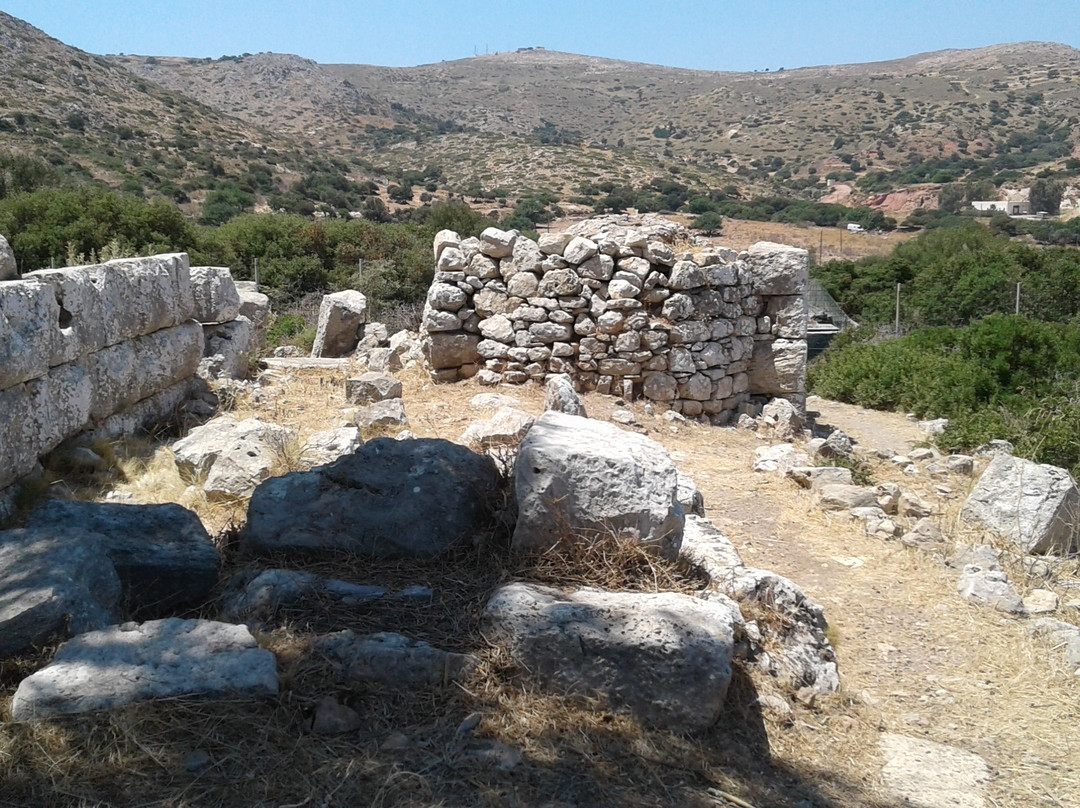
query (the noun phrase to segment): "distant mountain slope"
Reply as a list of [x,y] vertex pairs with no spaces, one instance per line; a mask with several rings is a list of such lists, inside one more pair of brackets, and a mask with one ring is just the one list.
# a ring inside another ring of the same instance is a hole
[[423,184],[492,199],[546,188],[569,198],[611,183],[637,186],[658,177],[692,186],[737,187],[745,193],[820,197],[829,178],[853,185],[855,201],[899,187],[969,178],[1019,183],[1049,169],[1069,178],[1080,173],[1080,51],[1060,44],[1026,43],[922,54],[888,62],[748,73],[695,71],[531,49],[409,68],[321,64],[296,56],[265,53],[209,60],[144,56],[94,56],[70,47],[0,12],[0,148],[37,154],[56,164],[115,185],[197,200],[209,190],[230,181],[274,204],[304,210],[299,198],[334,198],[333,208],[358,205],[357,180],[376,178],[386,199],[389,184],[421,175]]
[[135,72],[251,122],[263,121],[321,144],[361,149],[374,160],[400,165],[461,156],[461,132],[498,137],[499,148],[476,151],[471,167],[458,167],[461,181],[497,175],[499,162],[528,163],[529,149],[590,146],[610,154],[614,166],[636,165],[646,173],[663,172],[673,166],[714,184],[726,177],[751,185],[802,175],[803,179],[835,172],[902,171],[915,160],[958,159],[988,160],[1016,149],[1015,133],[1031,134],[1031,145],[1065,139],[1072,145],[1080,106],[1080,50],[1051,43],[1025,43],[968,50],[949,50],[880,63],[805,68],[767,73],[724,73],[686,70],[533,49],[408,68],[318,64],[290,56],[263,54],[212,61],[123,57],[121,62]]

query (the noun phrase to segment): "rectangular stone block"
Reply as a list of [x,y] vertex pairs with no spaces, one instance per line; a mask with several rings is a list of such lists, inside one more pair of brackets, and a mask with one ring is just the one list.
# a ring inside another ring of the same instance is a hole
[[27,276],[49,285],[52,289],[59,309],[49,359],[50,367],[77,360],[106,346],[106,325],[101,288],[103,284],[101,270],[95,266],[40,270]]
[[748,249],[747,273],[755,293],[765,295],[803,295],[809,275],[808,251],[770,242],[759,242]]
[[0,284],[0,391],[47,373],[54,343],[58,339],[60,312],[52,286],[31,278]]
[[785,396],[789,394],[805,392],[806,366],[807,349],[805,340],[790,340],[776,339],[771,341],[763,340],[754,342],[752,363],[749,382],[749,392],[754,395]]

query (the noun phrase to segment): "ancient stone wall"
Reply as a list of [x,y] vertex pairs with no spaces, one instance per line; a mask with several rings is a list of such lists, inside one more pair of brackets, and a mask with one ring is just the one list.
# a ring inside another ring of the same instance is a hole
[[571,373],[580,389],[648,399],[692,417],[706,415],[715,423],[725,423],[754,395],[801,400],[804,395],[807,323],[804,293],[808,277],[807,251],[762,241],[743,253],[695,243],[684,229],[660,218],[607,217],[582,223],[566,233],[540,236],[538,243],[513,232],[489,228],[477,239],[442,230],[434,240],[437,267],[423,316],[423,348],[433,379],[446,382],[477,375],[484,384],[542,382],[547,374]]
[[204,354],[204,325],[199,321],[220,322],[237,319],[239,300],[228,270],[191,270],[186,253],[113,261],[106,264],[39,271],[0,284],[0,490],[36,470],[39,459],[71,437],[88,430],[108,435],[124,434],[167,416],[188,397]]

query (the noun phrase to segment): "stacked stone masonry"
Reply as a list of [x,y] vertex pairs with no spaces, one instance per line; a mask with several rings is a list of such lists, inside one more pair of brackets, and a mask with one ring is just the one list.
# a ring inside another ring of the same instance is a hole
[[703,246],[677,253],[672,244],[693,243],[684,229],[658,218],[608,217],[586,222],[565,233],[541,235],[538,242],[511,231],[489,228],[478,238],[462,239],[452,231],[440,231],[434,242],[436,270],[423,315],[423,349],[433,380],[449,381],[476,376],[485,384],[541,382],[550,374],[571,374],[579,389],[650,400],[691,417],[706,415],[716,424],[727,423],[751,396],[785,397],[801,404],[805,392],[807,251],[762,241],[741,254],[727,248]]
[[121,435],[167,416],[186,400],[191,392],[204,351],[204,327],[198,318],[219,322],[236,318],[233,283],[227,271],[216,271],[216,281],[194,284],[187,254],[170,254],[119,260],[100,265],[43,270],[0,283],[0,490],[37,470],[39,459],[69,438],[89,430],[105,435]]

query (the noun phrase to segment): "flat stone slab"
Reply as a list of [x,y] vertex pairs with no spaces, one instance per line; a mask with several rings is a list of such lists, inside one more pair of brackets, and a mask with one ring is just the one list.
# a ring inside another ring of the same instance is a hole
[[341,680],[359,682],[376,682],[399,687],[445,684],[463,679],[472,671],[476,661],[471,655],[448,652],[421,641],[408,638],[396,633],[384,632],[367,635],[358,635],[349,629],[320,637],[314,647],[317,652],[325,655],[338,666],[338,675]]
[[347,370],[353,365],[353,361],[350,357],[338,358],[306,357],[265,357],[260,362],[269,369],[297,370],[312,369]]
[[886,760],[882,773],[886,785],[911,808],[984,808],[987,804],[983,796],[984,786],[990,779],[990,771],[984,760],[975,754],[934,742],[890,733],[885,733],[880,740],[880,749]]
[[513,658],[527,670],[529,676],[551,691],[604,700],[611,709],[627,711],[646,724],[687,732],[708,728],[720,714],[731,678],[734,629],[738,609],[732,604],[673,593],[646,594],[582,589],[570,592],[524,583],[513,583],[497,589],[485,609],[483,619],[487,636],[506,644]]
[[60,715],[109,709],[147,700],[182,697],[219,698],[267,698],[277,696],[278,686],[275,656],[261,648],[246,627],[213,621],[170,618],[138,624],[130,623],[80,635],[61,646],[50,664],[22,681],[12,699],[11,712],[15,721],[26,721]]

